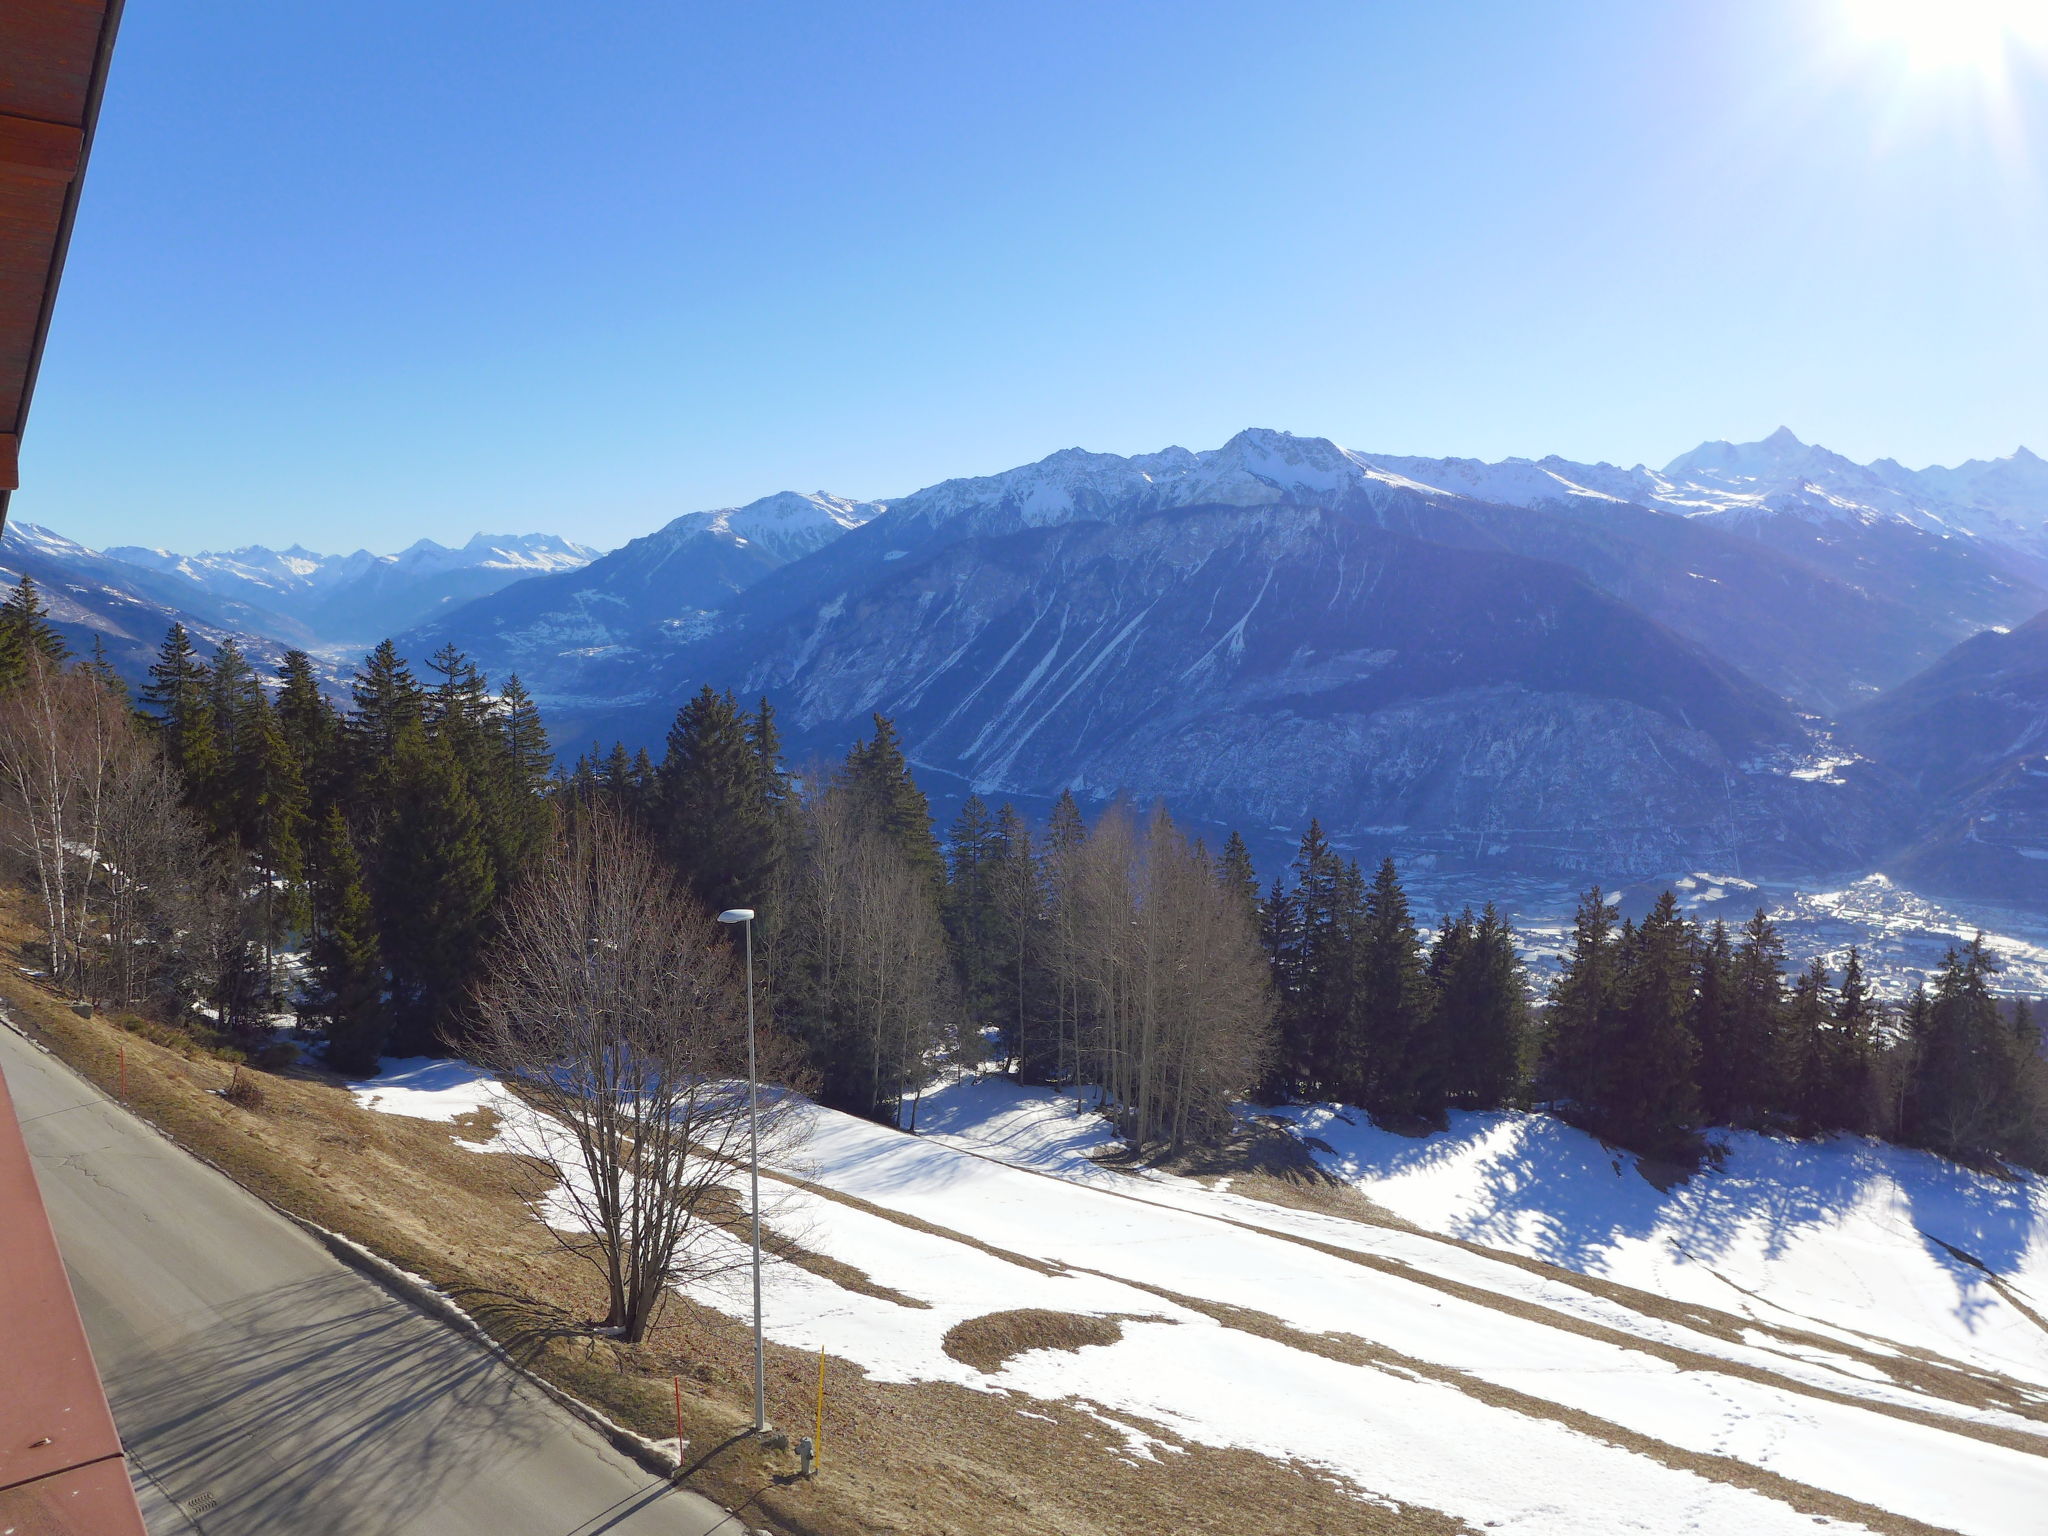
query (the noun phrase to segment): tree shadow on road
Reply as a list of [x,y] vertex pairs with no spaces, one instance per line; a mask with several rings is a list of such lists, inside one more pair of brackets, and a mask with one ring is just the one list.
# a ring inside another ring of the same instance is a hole
[[[550,1432],[548,1419],[517,1399],[531,1391],[499,1360],[445,1326],[379,1295],[357,1277],[340,1270],[290,1283],[190,1321],[189,1330],[154,1340],[137,1358],[112,1361],[107,1381],[129,1450],[180,1504],[203,1509],[206,1536],[291,1532],[296,1536],[383,1536],[420,1530],[424,1512],[460,1503],[502,1508],[508,1495],[490,1475],[532,1453]],[[587,1530],[593,1515],[564,1507],[563,1529]]]

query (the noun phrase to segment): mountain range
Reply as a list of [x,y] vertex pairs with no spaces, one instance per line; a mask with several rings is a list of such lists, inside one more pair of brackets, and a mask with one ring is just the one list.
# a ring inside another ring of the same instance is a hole
[[182,558],[162,551],[108,550],[130,588],[147,575],[158,603],[186,593],[215,626],[367,644],[382,619],[416,660],[451,642],[536,692],[565,748],[616,738],[656,747],[678,702],[704,683],[773,699],[795,754],[836,754],[879,710],[896,718],[936,787],[1041,805],[1064,788],[1093,803],[1126,792],[1280,846],[1314,814],[1347,846],[1444,868],[1494,867],[1612,881],[1705,866],[1754,877],[1898,866],[1940,888],[2048,907],[2048,800],[2033,808],[2047,714],[2048,465],[2029,452],[1942,469],[1855,463],[1782,430],[1756,444],[1707,443],[1658,470],[1543,458],[1486,462],[1353,452],[1326,440],[1255,428],[1214,449],[1121,456],[1068,449],[1008,471],[875,501],[792,491],[681,518],[604,556],[542,535],[334,559],[289,549]]
[[118,546],[102,551],[108,559],[153,572],[180,577],[215,597],[261,609],[329,644],[366,646],[425,620],[441,609],[456,607],[530,577],[581,568],[599,552],[551,534],[493,535],[480,533],[457,549],[424,538],[397,554],[320,555],[295,544],[282,552],[259,546],[190,555],[136,546]]

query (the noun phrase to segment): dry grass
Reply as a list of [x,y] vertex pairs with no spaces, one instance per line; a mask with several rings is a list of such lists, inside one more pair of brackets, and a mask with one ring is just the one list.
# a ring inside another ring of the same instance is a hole
[[1046,1349],[1072,1352],[1088,1346],[1116,1344],[1124,1337],[1120,1319],[1113,1316],[1093,1316],[1040,1309],[1017,1309],[982,1315],[957,1324],[944,1335],[941,1346],[948,1355],[991,1375],[1011,1358],[1035,1350]]

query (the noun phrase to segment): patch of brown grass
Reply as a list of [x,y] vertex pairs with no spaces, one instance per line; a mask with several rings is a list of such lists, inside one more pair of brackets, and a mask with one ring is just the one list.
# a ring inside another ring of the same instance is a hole
[[942,1347],[947,1355],[993,1375],[1008,1359],[1035,1350],[1046,1349],[1073,1352],[1089,1346],[1115,1344],[1124,1336],[1120,1319],[1113,1316],[1096,1316],[1025,1308],[987,1314],[958,1323],[943,1336]]

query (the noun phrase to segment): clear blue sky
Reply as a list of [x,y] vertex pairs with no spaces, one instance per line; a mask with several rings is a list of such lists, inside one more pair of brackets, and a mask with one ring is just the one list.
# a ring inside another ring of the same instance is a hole
[[1010,0],[856,3],[496,0],[130,0],[13,511],[95,544],[401,546],[418,537],[545,529],[613,545],[681,512],[795,487],[878,497],[1080,446],[1120,452],[1216,444],[1244,425],[1280,426],[1375,451],[1663,460],[1705,437],[1758,437],[1780,424],[1854,455],[1925,463],[2048,445],[2048,125],[2038,52],[1920,32],[1916,16],[2000,0],[1357,0],[1255,3]]

